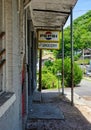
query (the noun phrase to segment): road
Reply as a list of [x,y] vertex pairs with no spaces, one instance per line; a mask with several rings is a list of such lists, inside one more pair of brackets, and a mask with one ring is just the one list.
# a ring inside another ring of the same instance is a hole
[[79,85],[77,86],[79,87],[75,87],[74,92],[80,96],[81,98],[85,99],[84,102],[85,100],[85,104],[91,108],[91,80],[89,80],[83,79]]
[[[82,98],[79,99],[83,98],[84,99],[84,103],[91,108],[91,80],[85,79],[83,79],[80,84],[76,87],[74,89],[74,93],[75,93]],[[65,88],[65,92],[71,92],[71,88]]]
[[74,92],[78,94],[79,96],[83,97],[87,97],[91,96],[91,81],[89,80],[83,79],[79,85],[77,86],[79,87],[75,87]]

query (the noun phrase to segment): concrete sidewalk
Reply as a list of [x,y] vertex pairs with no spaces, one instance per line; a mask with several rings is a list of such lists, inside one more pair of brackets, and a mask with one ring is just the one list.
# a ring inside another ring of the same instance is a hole
[[[46,112],[45,115],[43,115],[42,114],[43,118],[39,118],[41,117],[41,111],[40,113],[41,109],[46,109],[42,107],[41,107],[38,111],[36,106],[37,114],[38,114],[39,111],[39,114],[36,118],[36,115],[35,118],[31,118],[32,116],[32,115],[31,111],[33,112],[34,111],[33,108],[30,110],[29,116],[26,127],[26,130],[91,130],[91,108],[86,105],[84,101],[84,99],[80,98],[78,95],[74,94],[74,102],[75,102],[74,106],[71,106],[70,103],[70,94],[69,92],[67,93],[63,96],[60,94],[55,90],[52,91],[46,90],[41,93],[35,94],[35,96],[33,104],[37,104],[41,106],[44,104],[48,109],[47,104],[50,104],[51,108],[54,112],[52,114],[56,115],[56,114],[61,113],[60,116],[57,115],[57,117],[61,117],[63,116],[63,118],[45,118],[44,117],[46,117]],[[52,106],[56,106],[58,113],[55,113],[56,109]],[[49,117],[51,116],[49,112]],[[38,98],[40,98],[39,102],[38,99]]]

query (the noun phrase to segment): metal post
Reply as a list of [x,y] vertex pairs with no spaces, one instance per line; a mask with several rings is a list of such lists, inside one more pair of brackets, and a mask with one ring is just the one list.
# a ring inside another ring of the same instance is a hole
[[31,42],[31,24],[30,20],[27,20],[27,46],[26,44],[27,48],[27,52],[28,50],[27,55],[27,65],[28,79],[28,96],[32,95],[31,88],[31,79],[30,81],[31,77],[31,44],[30,46]]
[[73,107],[74,103],[74,62],[73,49],[73,9],[71,9],[71,15],[70,19],[71,23],[70,25],[71,29],[71,104]]
[[[28,50],[27,50],[27,43],[28,43],[28,39],[27,36],[28,36],[28,30],[27,30],[27,26],[29,25],[27,24],[27,10],[25,10],[25,59],[26,59],[26,65],[28,62],[27,52]],[[25,104],[26,105],[26,112],[28,114],[28,106],[29,105],[28,102],[29,100],[28,100],[28,73],[27,73],[27,69],[26,69],[26,76],[25,77],[27,78],[25,79],[26,81],[25,82],[26,82],[26,91],[25,90],[26,94],[25,95],[26,95],[26,104]],[[27,67],[26,67],[27,68]]]
[[40,49],[40,50],[39,54],[40,52],[39,56],[39,87],[38,89],[41,93],[42,87],[41,81],[42,77],[42,49]]
[[58,77],[58,91],[60,95],[60,88],[59,84],[60,76],[59,78],[60,74]]
[[34,52],[35,54],[34,45],[34,32],[32,30],[31,35],[31,73],[32,71],[31,76],[31,90],[33,94],[34,88]]
[[[85,73],[84,64],[84,48],[83,51],[83,70]],[[84,72],[83,75],[84,77]]]
[[64,95],[64,35],[63,26],[62,29],[62,95]]

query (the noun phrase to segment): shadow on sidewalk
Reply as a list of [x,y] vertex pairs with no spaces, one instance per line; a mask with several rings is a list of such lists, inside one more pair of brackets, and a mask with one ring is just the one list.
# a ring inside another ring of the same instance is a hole
[[[26,129],[27,130],[91,130],[91,122],[86,118],[90,113],[89,114],[87,113],[86,117],[82,114],[82,110],[81,112],[78,108],[85,107],[81,105],[78,105],[78,107],[74,106],[71,106],[70,102],[68,98],[66,98],[66,95],[62,95],[57,92],[49,92],[45,91],[41,93],[40,92],[41,97],[41,101],[39,102],[34,101],[32,105],[32,109],[30,110],[27,122]],[[38,98],[37,96],[36,98]]]

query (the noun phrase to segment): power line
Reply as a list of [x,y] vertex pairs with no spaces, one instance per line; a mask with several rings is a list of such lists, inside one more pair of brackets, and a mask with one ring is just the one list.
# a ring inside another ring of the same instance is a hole
[[87,11],[91,11],[91,9],[89,10],[76,10],[73,12],[82,12]]

